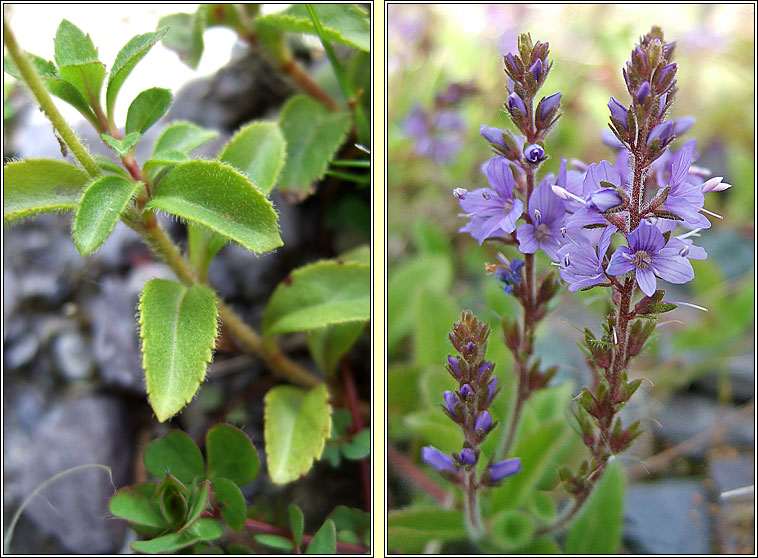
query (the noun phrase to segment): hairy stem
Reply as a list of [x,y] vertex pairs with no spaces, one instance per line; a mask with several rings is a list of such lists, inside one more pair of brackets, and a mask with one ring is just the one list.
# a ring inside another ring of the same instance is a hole
[[476,470],[467,471],[464,481],[464,490],[465,494],[464,501],[464,513],[469,536],[473,542],[480,541],[485,534],[482,524],[479,507],[478,491],[478,487],[476,483]]
[[102,173],[92,157],[76,136],[56,107],[42,82],[25,53],[19,46],[13,33],[5,17],[3,20],[4,42],[12,59],[41,108],[61,137],[66,143],[71,151],[90,176],[95,177]]

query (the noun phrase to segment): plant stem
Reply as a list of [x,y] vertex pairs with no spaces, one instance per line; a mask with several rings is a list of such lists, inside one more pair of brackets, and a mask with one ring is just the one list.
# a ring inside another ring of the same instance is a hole
[[397,469],[415,486],[422,489],[439,503],[442,504],[446,499],[448,494],[446,490],[432,480],[412,462],[396,449],[392,446],[388,444],[387,451],[387,459],[389,464]]
[[90,176],[95,177],[102,173],[92,157],[76,136],[56,107],[41,80],[34,69],[27,56],[19,46],[9,24],[4,16],[3,21],[4,41],[10,55],[35,98],[55,129],[56,129],[71,151]]
[[468,533],[471,540],[476,543],[485,535],[482,524],[479,507],[478,490],[478,486],[476,486],[476,470],[467,471],[464,483],[464,512]]
[[[292,539],[292,534],[290,530],[265,523],[254,519],[249,518],[245,520],[245,526],[249,529],[268,534],[273,534]],[[369,549],[362,545],[344,542],[338,540],[336,543],[337,550],[353,554],[363,554],[367,553]],[[302,542],[306,544],[310,543],[315,535],[302,534]]]

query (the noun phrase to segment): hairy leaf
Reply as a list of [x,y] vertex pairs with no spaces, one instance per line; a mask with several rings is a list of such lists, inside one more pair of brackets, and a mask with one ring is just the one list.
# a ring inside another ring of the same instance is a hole
[[108,118],[113,120],[113,112],[118,94],[123,84],[138,62],[143,58],[156,42],[162,38],[167,32],[167,28],[162,28],[155,32],[138,35],[129,40],[122,48],[117,55],[110,72],[106,92],[106,107]]
[[195,478],[205,475],[205,466],[201,452],[191,437],[182,431],[178,430],[172,430],[163,436],[151,442],[144,451],[144,463],[147,470],[157,478],[162,478],[167,472],[186,485],[191,485]]
[[315,534],[313,538],[306,549],[305,554],[336,554],[336,527],[334,521],[328,518]]
[[[370,51],[370,24],[367,13],[356,5],[344,4],[312,4],[314,9],[324,29],[325,37],[331,41],[355,47],[365,51]],[[316,32],[306,6],[302,4],[295,4],[282,11],[258,17],[256,21],[256,25],[263,25],[272,26],[282,30],[295,32],[315,34]]]
[[[167,524],[156,505],[152,495],[155,489],[155,483],[148,483],[144,485],[127,486],[118,490],[111,498],[109,502],[109,510],[114,516],[119,517],[131,523],[152,527],[166,528]],[[147,485],[147,490],[143,489]]]
[[238,531],[244,528],[247,510],[244,497],[237,485],[230,480],[219,476],[212,481],[214,496],[215,500],[219,507],[226,523],[233,529]]
[[270,122],[254,122],[241,128],[232,138],[219,155],[218,159],[244,172],[255,186],[265,194],[269,193],[273,188],[285,163],[285,142],[278,124]]
[[96,61],[84,64],[60,66],[58,69],[59,77],[64,80],[76,88],[89,105],[93,107],[99,106],[101,89],[105,76],[105,66],[100,62]]
[[88,104],[94,106],[99,103],[100,93],[105,74],[105,66],[99,61],[97,50],[88,34],[86,35],[74,24],[64,19],[58,27],[54,41],[54,47],[55,59],[60,77],[74,86],[81,94]]
[[145,285],[139,305],[143,359],[148,397],[158,420],[163,422],[178,412],[191,400],[205,376],[217,335],[217,322],[218,312],[215,294],[205,286],[195,285],[189,288],[173,281],[154,279]]
[[308,391],[292,386],[284,385],[275,387],[268,392],[264,398],[265,409],[264,416],[264,431],[269,477],[274,484],[284,484],[295,480],[309,471],[314,460],[320,457],[331,429],[331,408],[328,402],[329,395],[325,384],[321,384]]
[[370,319],[370,266],[362,264],[324,260],[295,270],[277,287],[270,299],[263,318],[263,330],[267,337],[290,332],[311,330],[334,324],[350,322],[364,322]]
[[202,518],[196,521],[188,530],[177,533],[171,533],[148,540],[131,542],[131,548],[136,551],[149,554],[168,553],[187,547],[199,541],[217,539],[224,533],[218,519]]
[[212,130],[206,129],[189,122],[179,121],[172,123],[165,128],[157,140],[153,150],[154,156],[163,152],[175,151],[179,151],[186,154],[217,137],[218,133]]
[[132,132],[120,140],[117,139],[105,133],[100,134],[101,139],[121,157],[126,156],[129,151],[136,146],[141,138],[141,132]]
[[138,132],[142,134],[160,119],[167,111],[172,101],[172,93],[167,89],[155,87],[141,92],[132,102],[128,110],[125,129],[126,133]]
[[233,426],[225,424],[220,424],[210,428],[206,434],[206,449],[208,465],[208,474],[210,478],[224,477],[239,485],[247,484],[253,481],[257,475],[260,467],[257,452],[251,441],[243,431]]
[[361,321],[329,325],[323,328],[306,331],[307,343],[311,356],[319,369],[328,375],[333,375],[339,361],[351,348],[366,326],[366,322]]
[[277,215],[271,203],[262,193],[249,183],[246,177],[231,167],[216,161],[195,160],[180,164],[170,170],[156,186],[153,195],[146,207],[164,211],[190,221],[201,224],[237,242],[249,250],[260,253],[270,251],[282,245],[278,230]]
[[85,186],[89,180],[89,175],[82,169],[72,164],[62,161],[50,159],[27,159],[22,161],[6,163],[3,168],[3,206],[4,222],[9,223],[41,213],[74,210]]
[[201,482],[193,493],[190,506],[184,526],[184,530],[195,523],[208,506],[209,502],[209,494],[210,482],[206,480]]
[[191,222],[187,226],[188,236],[189,257],[191,265],[197,270],[202,278],[206,278],[208,268],[212,260],[222,248],[226,245],[227,241],[225,237],[202,225]]
[[289,99],[281,111],[279,123],[287,145],[287,159],[281,175],[279,189],[295,193],[303,197],[313,191],[313,182],[323,177],[330,161],[344,142],[349,130],[351,119],[348,113],[328,111],[316,101],[301,94]]
[[138,182],[134,182],[122,177],[113,175],[105,175],[97,178],[85,189],[77,208],[73,226],[72,236],[75,244],[81,255],[85,256],[96,250],[108,237],[119,220],[121,214],[142,185]]

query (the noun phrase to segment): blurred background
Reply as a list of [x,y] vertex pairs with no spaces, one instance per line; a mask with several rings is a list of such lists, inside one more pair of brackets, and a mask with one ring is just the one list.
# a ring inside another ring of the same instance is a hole
[[[656,553],[753,552],[753,492],[724,500],[722,492],[754,484],[755,149],[754,6],[748,5],[389,5],[388,10],[388,377],[390,510],[432,500],[409,478],[409,466],[436,482],[434,472],[419,461],[420,448],[435,437],[424,410],[440,408],[441,394],[430,387],[451,350],[445,336],[462,309],[470,309],[494,327],[489,354],[505,376],[512,365],[499,337],[497,316],[521,311],[484,270],[484,262],[497,262],[495,248],[456,231],[466,223],[451,192],[456,187],[475,189],[488,185],[479,168],[491,155],[488,144],[478,133],[481,124],[514,130],[501,108],[506,97],[502,55],[515,50],[518,34],[530,31],[533,41],[549,42],[553,69],[537,98],[562,91],[562,116],[545,144],[549,159],[537,179],[558,169],[562,157],[590,162],[614,159],[616,153],[601,142],[601,131],[607,129],[609,97],[627,98],[621,70],[637,40],[654,25],[662,27],[666,41],[675,41],[679,91],[670,117],[695,116],[694,128],[674,143],[674,150],[686,139],[697,138],[698,164],[734,187],[706,198],[706,208],[724,216],[697,240],[710,254],[706,261],[692,261],[696,280],[680,286],[666,284],[667,298],[707,307],[707,313],[684,306],[662,317],[654,343],[634,362],[631,376],[648,378],[626,410],[627,420],[641,418],[647,432],[623,457],[630,481],[626,498],[624,545],[629,552]],[[561,365],[553,384],[570,383],[576,392],[589,378],[577,344],[584,326],[598,330],[604,309],[603,292],[565,294],[537,332],[537,354],[546,365]],[[550,263],[541,251],[537,260],[543,273]]]

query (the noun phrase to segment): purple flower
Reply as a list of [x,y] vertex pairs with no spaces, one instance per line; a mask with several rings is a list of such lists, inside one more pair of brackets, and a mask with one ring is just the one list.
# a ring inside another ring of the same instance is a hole
[[545,121],[551,112],[559,106],[561,100],[562,94],[561,92],[558,92],[546,98],[543,98],[539,103],[536,111],[538,116],[539,120]]
[[415,142],[414,150],[415,154],[421,157],[432,157],[437,161],[442,163],[450,160],[457,154],[462,145],[462,131],[464,127],[463,119],[457,113],[450,111],[427,111],[417,105],[405,121],[403,126],[405,131]]
[[[598,164],[592,163],[586,172],[583,184],[583,197],[585,201],[585,207],[580,208],[567,218],[566,227],[570,229],[597,224],[607,224],[606,220],[599,208],[615,201],[613,195],[606,191],[600,191],[610,189],[600,184],[603,182],[607,182],[616,186],[624,186],[620,173],[607,161],[602,161]],[[614,195],[618,196],[615,190]]]
[[473,390],[469,384],[464,384],[460,389],[458,392],[458,395],[461,400],[461,401],[465,401],[469,395],[473,393]]
[[542,73],[543,67],[542,60],[538,58],[534,64],[529,68],[530,73],[531,73],[534,80],[538,81]]
[[589,194],[586,200],[586,208],[602,213],[612,208],[617,207],[622,203],[623,199],[618,193],[615,188],[604,187]]
[[651,94],[651,90],[650,85],[648,81],[644,81],[639,87],[636,95],[636,99],[639,104],[644,103],[645,99]]
[[489,361],[485,361],[479,366],[478,373],[478,378],[480,381],[482,377],[485,372],[489,372],[492,369],[493,363]]
[[503,130],[485,125],[480,126],[480,134],[490,143],[498,146],[502,148],[507,148],[503,139],[504,130]]
[[461,376],[461,371],[459,361],[459,359],[454,357],[448,356],[448,363],[454,373],[456,378],[460,378]]
[[696,120],[693,116],[686,116],[675,120],[674,130],[674,134],[678,136],[682,135],[690,129],[695,124]]
[[524,261],[516,258],[512,260],[508,267],[502,267],[497,269],[496,274],[496,279],[501,282],[505,283],[504,290],[507,294],[513,294],[515,286],[519,285],[521,282],[521,277],[520,270],[525,265]]
[[475,451],[469,448],[463,448],[458,456],[458,460],[461,465],[472,465],[477,462]]
[[522,99],[513,91],[508,98],[508,107],[512,115],[514,115],[514,111],[517,110],[523,115],[527,114],[526,113],[526,107]]
[[486,434],[491,430],[493,426],[492,419],[488,411],[485,410],[480,413],[475,420],[474,429],[476,432],[481,431]]
[[544,157],[544,150],[541,145],[535,144],[531,144],[524,149],[524,155],[527,160],[532,163],[535,164],[542,160]]
[[484,188],[468,193],[464,199],[459,199],[460,206],[472,220],[459,231],[468,232],[481,244],[486,239],[512,233],[516,227],[516,222],[523,212],[523,203],[513,196],[514,182],[510,166],[503,157],[494,157],[485,164],[483,170],[492,188]]
[[650,132],[646,144],[648,146],[657,139],[659,140],[659,145],[663,145],[674,135],[675,127],[675,122],[671,120],[662,122],[654,127]]
[[594,244],[587,239],[581,230],[575,233],[579,238],[569,237],[569,243],[563,245],[558,252],[558,258],[561,263],[559,273],[562,279],[569,284],[568,290],[572,292],[604,282],[606,278],[604,271],[603,260],[611,242],[611,236],[618,230],[613,225],[604,229],[598,242]]
[[494,483],[516,474],[522,470],[521,462],[521,458],[514,458],[494,463],[488,467],[489,481]]
[[447,409],[452,416],[456,416],[455,408],[458,403],[458,399],[452,391],[444,391],[444,397]]
[[557,251],[560,246],[561,232],[565,218],[565,208],[563,202],[553,192],[552,187],[544,180],[531,194],[528,205],[529,213],[532,217],[533,224],[526,223],[519,226],[516,233],[519,244],[519,251],[526,254],[536,253],[537,248],[541,248],[552,260],[557,260]]
[[487,404],[489,405],[492,401],[494,397],[497,390],[498,378],[496,377],[492,377],[488,386],[488,391]]
[[704,202],[704,195],[700,184],[691,184],[687,181],[695,146],[695,140],[688,140],[671,160],[671,175],[669,183],[671,188],[665,202],[662,204],[662,208],[680,217],[691,226],[699,228],[709,228],[712,224],[701,212]]
[[611,96],[608,106],[610,110],[612,117],[616,120],[622,125],[624,129],[628,131],[627,114],[627,108],[622,105]]
[[666,78],[676,67],[676,63],[672,63],[662,67],[658,75],[657,84],[660,87],[664,82]]
[[609,275],[622,275],[634,270],[639,287],[648,296],[652,296],[656,289],[656,277],[675,284],[682,284],[694,279],[694,271],[685,253],[681,255],[682,247],[680,242],[666,244],[666,240],[658,228],[647,223],[642,223],[627,236],[629,247],[621,246],[614,253],[606,270]]
[[444,453],[432,446],[427,446],[422,448],[422,460],[427,464],[433,467],[439,472],[456,472],[456,466],[455,462],[451,456]]

